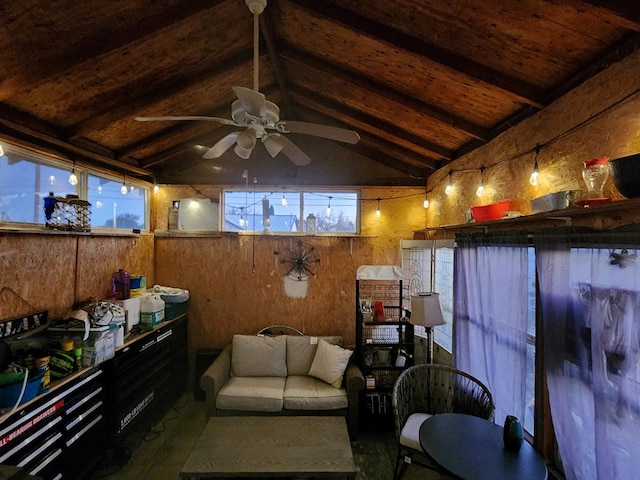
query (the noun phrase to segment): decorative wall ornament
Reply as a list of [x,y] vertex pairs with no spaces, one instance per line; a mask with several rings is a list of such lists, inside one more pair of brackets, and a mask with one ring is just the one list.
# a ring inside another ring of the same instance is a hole
[[296,245],[291,246],[285,253],[284,259],[280,261],[288,267],[287,276],[298,281],[304,281],[310,276],[316,275],[314,270],[321,261],[314,247],[299,240]]

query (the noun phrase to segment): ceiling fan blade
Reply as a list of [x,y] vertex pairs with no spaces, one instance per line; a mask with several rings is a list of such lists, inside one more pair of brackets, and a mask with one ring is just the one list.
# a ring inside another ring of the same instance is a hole
[[253,116],[260,117],[264,117],[266,113],[265,107],[266,99],[262,93],[243,87],[233,86],[233,90],[245,111],[246,112]]
[[205,152],[203,158],[207,159],[218,158],[224,153],[232,146],[236,143],[237,137],[240,132],[233,132],[220,139],[215,145]]
[[134,119],[138,121],[148,122],[151,121],[208,121],[217,122],[222,124],[227,125],[239,126],[232,120],[227,119],[218,117],[206,116],[139,116]]
[[283,142],[278,141],[283,136],[280,134],[274,133],[272,134],[265,135],[262,137],[262,141],[266,149],[271,156],[273,158],[281,152],[284,147]]
[[295,164],[299,166],[304,166],[311,162],[311,158],[306,155],[303,151],[287,138],[283,135],[277,134],[270,134],[268,140],[265,140],[265,146],[271,155],[271,149],[277,153],[281,152],[291,160]]
[[297,133],[306,134],[352,144],[356,143],[361,139],[358,133],[354,131],[330,126],[296,121],[287,121],[282,123],[287,133]]

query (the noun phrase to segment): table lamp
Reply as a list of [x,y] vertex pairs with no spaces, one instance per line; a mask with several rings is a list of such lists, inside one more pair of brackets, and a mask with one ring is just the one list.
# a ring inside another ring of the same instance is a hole
[[442,325],[446,323],[443,317],[438,293],[434,292],[422,292],[411,296],[411,313],[410,322],[414,325],[419,325],[424,327],[427,334],[427,363],[433,363],[432,346],[432,326]]

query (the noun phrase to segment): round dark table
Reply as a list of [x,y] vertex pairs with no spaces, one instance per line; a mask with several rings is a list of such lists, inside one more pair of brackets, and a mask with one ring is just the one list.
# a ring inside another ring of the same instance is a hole
[[528,442],[524,441],[518,453],[504,450],[502,427],[482,418],[461,414],[438,414],[429,418],[421,425],[419,435],[420,443],[425,452],[446,471],[462,479],[469,480],[491,479],[496,480],[547,480],[547,469],[541,457]]

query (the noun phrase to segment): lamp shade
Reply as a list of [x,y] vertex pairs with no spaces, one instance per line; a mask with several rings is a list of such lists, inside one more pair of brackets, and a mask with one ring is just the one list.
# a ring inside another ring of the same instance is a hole
[[444,324],[446,323],[443,317],[438,293],[432,292],[422,293],[411,296],[411,315],[410,320],[412,324],[427,327],[431,327]]

